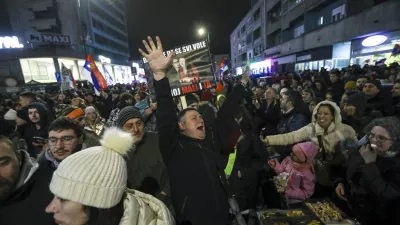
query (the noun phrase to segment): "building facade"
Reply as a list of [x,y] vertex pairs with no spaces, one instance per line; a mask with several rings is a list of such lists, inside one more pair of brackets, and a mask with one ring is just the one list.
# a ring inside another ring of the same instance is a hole
[[248,59],[260,57],[260,60],[263,56],[263,52],[265,48],[265,35],[266,29],[265,22],[266,24],[265,11],[265,4],[266,0],[260,0],[256,1],[253,1],[252,8],[246,15],[235,29],[230,35],[232,72],[235,74],[240,74]]
[[357,1],[347,0],[268,0],[264,3],[266,16],[265,49],[263,53],[264,58],[271,60],[272,71],[281,73],[307,70],[305,69],[317,70],[323,67],[327,69],[342,68],[351,64],[360,64],[361,66],[385,59],[387,64],[400,59],[390,56],[395,44],[400,43],[400,15],[397,11],[400,7],[400,0],[361,0]]
[[[108,0],[73,0],[69,1],[59,0],[6,0],[6,5],[11,28],[11,32],[0,34],[0,40],[5,38],[9,43],[11,39],[18,42],[18,46],[4,45],[0,47],[0,86],[7,86],[11,83],[22,84],[33,80],[42,83],[56,82],[55,74],[61,72],[61,64],[71,70],[76,80],[83,80],[82,71],[86,56],[90,53],[104,76],[108,75],[113,78],[114,83],[127,83],[133,81],[129,59],[129,50],[126,26],[124,4],[123,0],[114,1]],[[10,82],[5,82],[10,79],[16,81]]]

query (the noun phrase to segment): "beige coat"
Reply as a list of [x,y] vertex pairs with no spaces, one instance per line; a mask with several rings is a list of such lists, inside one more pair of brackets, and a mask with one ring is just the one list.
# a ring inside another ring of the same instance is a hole
[[[296,131],[290,133],[278,135],[270,136],[266,137],[269,145],[286,145],[293,144],[304,141],[311,141],[318,145],[319,145],[317,136],[322,135],[323,144],[326,151],[331,153],[334,152],[334,146],[340,141],[346,139],[350,139],[357,140],[357,135],[353,128],[341,122],[342,118],[340,113],[340,109],[335,103],[328,101],[323,101],[316,106],[313,112],[312,118],[312,122],[306,126]],[[321,104],[328,104],[334,107],[335,110],[334,121],[328,128],[326,134],[322,127],[317,123],[316,119],[316,115],[319,108]]]
[[150,195],[145,194],[136,190],[126,189],[127,195],[124,201],[124,214],[120,222],[120,225],[171,225],[175,224],[174,220],[171,214],[165,205],[161,201],[154,197]]

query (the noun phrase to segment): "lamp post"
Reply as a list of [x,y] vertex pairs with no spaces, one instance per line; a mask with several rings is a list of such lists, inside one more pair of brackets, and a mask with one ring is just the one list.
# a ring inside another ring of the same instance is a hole
[[207,38],[210,45],[210,33],[205,30],[207,29],[203,28],[199,28],[198,31],[198,35],[201,37],[205,35],[207,32]]

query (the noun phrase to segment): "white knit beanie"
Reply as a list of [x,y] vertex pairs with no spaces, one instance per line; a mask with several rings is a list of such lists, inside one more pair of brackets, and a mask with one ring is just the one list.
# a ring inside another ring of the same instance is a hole
[[129,150],[133,144],[133,138],[130,133],[127,133],[117,128],[113,127],[106,130],[101,141],[102,146],[98,146],[82,150],[68,157],[62,161],[53,175],[50,185],[51,192],[58,197],[88,206],[105,209],[113,207],[119,203],[126,188],[127,182],[127,169],[125,161],[123,157]]

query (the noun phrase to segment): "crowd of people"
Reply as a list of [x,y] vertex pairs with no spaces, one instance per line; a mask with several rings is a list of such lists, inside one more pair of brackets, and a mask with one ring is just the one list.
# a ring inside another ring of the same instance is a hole
[[[171,56],[163,56],[161,41],[157,36],[156,44],[151,38],[143,42],[146,50],[138,50],[147,60],[154,75],[155,95],[150,96],[146,84],[116,85],[102,90],[99,96],[88,90],[83,89],[58,93],[54,95],[26,92],[1,98],[0,114],[0,224],[90,224],[102,225],[165,224],[221,225],[248,222],[250,217],[239,212],[260,208],[295,208],[310,199],[329,199],[350,217],[364,225],[375,224],[397,224],[400,196],[400,68],[397,63],[387,66],[350,66],[341,70],[306,71],[290,74],[275,82],[251,79],[248,68],[241,78],[227,78],[212,89],[186,95],[186,104],[172,97],[166,71],[172,65]],[[286,186],[278,188],[272,178],[288,173]]]

